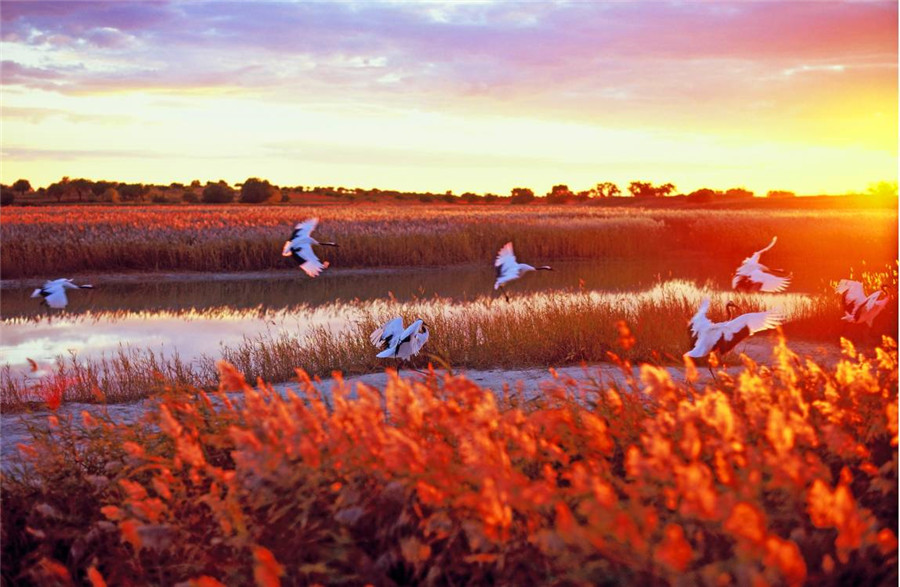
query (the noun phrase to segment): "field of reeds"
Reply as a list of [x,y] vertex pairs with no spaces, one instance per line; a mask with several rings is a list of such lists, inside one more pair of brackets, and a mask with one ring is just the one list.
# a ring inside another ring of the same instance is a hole
[[[644,292],[602,293],[593,291],[540,293],[514,296],[509,303],[501,298],[480,297],[465,303],[439,297],[412,301],[340,302],[293,310],[316,324],[301,333],[283,329],[268,330],[193,361],[163,356],[150,350],[128,347],[103,358],[86,358],[75,355],[60,357],[42,378],[24,378],[7,367],[0,374],[0,409],[17,410],[63,392],[62,401],[95,402],[99,393],[109,402],[132,401],[153,395],[168,385],[214,386],[216,381],[215,361],[223,357],[252,379],[280,382],[292,380],[298,367],[314,376],[329,377],[333,371],[355,374],[379,371],[396,363],[374,357],[377,351],[368,343],[371,332],[393,316],[401,315],[407,323],[421,317],[429,326],[431,335],[427,347],[411,364],[416,367],[434,366],[469,369],[543,367],[608,361],[610,350],[630,361],[667,365],[681,365],[681,355],[691,348],[686,323],[704,296],[712,298],[711,319],[724,320],[726,301],[733,300],[746,312],[780,307],[786,320],[782,330],[792,339],[834,345],[842,335],[870,346],[883,335],[897,337],[897,307],[892,305],[881,315],[872,330],[842,322],[840,304],[833,294],[733,294],[715,291],[677,280],[662,282]],[[864,274],[866,282],[896,284],[896,267]],[[623,324],[633,340],[626,350],[618,346]],[[747,345],[740,345],[726,359],[733,365]],[[756,340],[772,335],[758,334]]]
[[796,358],[782,343],[770,368],[747,361],[738,376],[722,376],[714,387],[673,381],[664,370],[648,365],[625,385],[560,379],[539,398],[494,394],[461,377],[430,377],[421,382],[392,378],[383,390],[363,386],[322,397],[301,373],[299,389],[284,399],[263,385],[252,389],[232,366],[220,364],[219,393],[171,389],[139,424],[122,425],[103,415],[50,415],[2,478],[2,578],[4,584],[69,585],[278,585],[321,584],[682,585],[893,585],[897,583],[898,370],[896,341],[885,338],[874,352],[864,355],[844,341],[842,361],[831,367]]
[[778,235],[780,244],[768,255],[772,263],[823,258],[844,261],[845,267],[858,267],[864,261],[877,265],[896,259],[897,209],[800,211],[796,210],[651,210],[627,208],[548,207],[540,209],[433,207],[374,208],[345,206],[299,207],[238,207],[230,206],[194,208],[176,206],[106,207],[58,207],[8,207],[0,217],[0,263],[3,279],[113,271],[204,271],[208,272],[255,271],[290,267],[291,262],[280,255],[281,247],[296,222],[315,215],[322,219],[316,234],[321,240],[336,240],[342,247],[320,251],[336,267],[437,266],[490,262],[503,242],[513,240],[520,255],[548,260],[560,259],[643,258],[689,252],[740,259]]

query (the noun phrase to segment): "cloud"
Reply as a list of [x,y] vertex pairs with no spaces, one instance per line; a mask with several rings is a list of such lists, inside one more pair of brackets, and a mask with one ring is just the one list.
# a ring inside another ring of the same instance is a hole
[[[265,103],[382,105],[395,108],[556,118],[618,127],[658,125],[687,128],[727,127],[755,132],[767,122],[826,100],[826,94],[869,94],[897,99],[897,2],[481,2],[451,3],[373,2],[191,2],[34,2],[3,4],[3,37],[18,55],[3,66],[4,85],[50,90],[79,96],[115,92],[164,92],[176,95],[204,92],[240,93]],[[781,127],[785,134],[796,133],[790,121]]]

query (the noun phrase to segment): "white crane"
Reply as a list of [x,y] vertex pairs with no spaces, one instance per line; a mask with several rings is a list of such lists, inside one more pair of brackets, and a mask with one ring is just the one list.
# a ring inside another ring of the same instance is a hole
[[378,349],[390,348],[398,336],[402,334],[404,330],[403,321],[401,317],[395,317],[387,322],[383,325],[371,333],[370,338],[371,343]]
[[842,279],[835,288],[835,292],[842,295],[843,306],[845,313],[841,320],[857,324],[865,322],[870,328],[875,317],[883,311],[889,300],[889,288],[883,285],[880,289],[866,296],[863,284],[855,280]]
[[755,333],[776,327],[782,323],[784,318],[779,310],[772,310],[743,314],[733,318],[731,312],[738,309],[732,301],[727,304],[728,321],[717,323],[711,321],[706,315],[710,304],[709,298],[704,298],[698,310],[689,322],[693,348],[683,355],[695,360],[707,357],[710,353],[715,352],[723,355],[732,349],[740,342]]
[[31,296],[32,298],[43,297],[42,303],[52,308],[62,309],[66,307],[68,300],[65,289],[92,289],[93,285],[77,285],[71,279],[65,278],[46,281],[41,288],[35,289]]
[[330,265],[327,261],[323,263],[317,257],[313,250],[311,245],[320,245],[338,247],[335,242],[320,242],[311,237],[311,233],[315,228],[318,222],[318,218],[311,218],[295,225],[294,229],[289,240],[285,242],[282,253],[286,257],[292,257],[303,271],[311,277],[315,277]]
[[509,298],[504,288],[505,284],[521,277],[528,272],[538,270],[543,270],[552,271],[551,266],[545,266],[535,267],[531,265],[517,262],[513,249],[512,243],[508,241],[499,251],[495,260],[496,278],[494,289],[502,291],[508,302]]
[[759,262],[760,255],[773,247],[777,241],[777,236],[772,239],[769,245],[757,251],[743,261],[737,270],[732,281],[732,288],[738,291],[757,292],[780,292],[787,288],[793,275],[778,269],[771,269]]
[[386,344],[387,348],[375,356],[379,358],[396,358],[407,361],[421,350],[430,337],[428,327],[422,319],[417,319],[408,327],[403,329],[401,318],[396,317],[372,333],[370,340],[379,348]]

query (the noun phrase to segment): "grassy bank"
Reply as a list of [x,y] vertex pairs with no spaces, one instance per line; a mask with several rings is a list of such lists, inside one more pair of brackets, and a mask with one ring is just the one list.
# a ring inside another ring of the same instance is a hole
[[[315,326],[304,332],[274,330],[225,348],[215,355],[190,362],[140,349],[126,349],[105,358],[60,357],[48,377],[27,381],[7,368],[0,375],[0,407],[10,410],[63,393],[62,401],[94,401],[98,388],[109,402],[132,401],[158,392],[166,385],[215,385],[214,361],[221,357],[235,365],[250,378],[276,382],[293,380],[297,367],[324,378],[334,371],[353,374],[377,371],[395,362],[377,359],[367,337],[378,325],[399,314],[408,323],[420,317],[430,326],[430,339],[422,354],[412,363],[422,369],[429,363],[474,369],[540,367],[608,361],[610,351],[630,360],[679,365],[681,356],[690,346],[686,323],[706,294],[712,297],[711,319],[723,321],[726,300],[736,300],[744,312],[780,307],[786,316],[785,333],[792,338],[836,344],[841,335],[876,341],[881,334],[896,336],[896,307],[889,308],[877,321],[874,332],[840,322],[841,311],[834,295],[732,295],[700,288],[690,282],[668,281],[642,292],[617,294],[582,292],[519,295],[507,302],[501,298],[482,297],[470,302],[457,303],[441,297],[402,303],[385,301],[339,303],[298,310],[312,322],[325,315],[339,327]],[[626,324],[634,340],[623,346],[619,323]]]
[[436,266],[491,261],[504,241],[513,240],[520,255],[542,260],[658,257],[683,251],[733,258],[736,263],[777,234],[780,243],[767,257],[774,267],[822,257],[846,260],[847,267],[890,262],[896,258],[897,210],[750,211],[746,210],[661,210],[579,207],[546,207],[539,209],[432,207],[391,208],[339,207],[191,207],[168,206],[127,207],[102,206],[86,208],[7,208],[0,219],[1,259],[4,279],[111,271],[257,271],[291,266],[279,253],[295,222],[314,215],[322,219],[317,234],[321,240],[339,241],[341,248],[320,251],[335,267]]
[[797,360],[782,346],[771,369],[748,364],[740,375],[704,389],[670,379],[665,371],[647,366],[627,388],[562,381],[540,398],[526,402],[516,396],[498,397],[461,377],[414,382],[391,378],[384,390],[361,387],[355,400],[340,389],[329,404],[308,384],[285,400],[265,388],[251,389],[233,367],[221,365],[221,390],[244,392],[239,402],[186,390],[172,391],[138,425],[117,425],[106,417],[53,415],[22,451],[22,466],[3,476],[2,577],[7,584],[259,584],[780,584],[896,584],[897,575],[897,343],[886,339],[877,354],[867,358],[846,345],[844,361],[831,368]]

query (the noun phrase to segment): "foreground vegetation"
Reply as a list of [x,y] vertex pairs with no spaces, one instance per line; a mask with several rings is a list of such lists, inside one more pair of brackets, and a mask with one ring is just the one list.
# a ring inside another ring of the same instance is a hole
[[220,364],[220,391],[241,391],[240,399],[188,389],[173,389],[136,425],[121,425],[102,415],[51,415],[3,478],[2,579],[8,584],[189,584],[193,585],[374,584],[886,584],[897,583],[897,345],[887,337],[874,353],[865,357],[844,341],[844,358],[832,369],[802,360],[781,345],[770,369],[748,361],[738,376],[721,375],[716,388],[676,382],[663,370],[647,365],[626,385],[561,380],[539,397],[499,396],[461,377],[430,377],[420,382],[391,378],[385,389],[339,387],[330,397],[320,395],[301,372],[300,390],[284,399],[265,386],[252,389],[232,366]]
[[[407,302],[392,301],[335,303],[295,311],[313,325],[304,332],[275,330],[244,339],[239,345],[223,347],[216,357],[207,356],[193,362],[139,348],[124,348],[104,358],[60,357],[48,376],[24,378],[7,367],[0,374],[0,407],[8,412],[53,397],[61,401],[93,402],[101,395],[109,402],[132,401],[153,395],[167,385],[215,386],[215,360],[223,357],[252,379],[280,382],[293,380],[297,366],[314,376],[328,377],[333,371],[354,374],[378,371],[395,362],[377,359],[368,338],[371,332],[393,316],[402,315],[407,323],[420,317],[430,326],[430,341],[412,365],[423,368],[429,364],[473,369],[543,367],[607,361],[611,350],[630,360],[672,365],[691,347],[686,324],[704,295],[713,298],[711,319],[723,320],[726,301],[735,300],[744,311],[781,307],[787,320],[783,330],[792,338],[834,345],[842,334],[872,343],[882,334],[896,337],[897,311],[894,305],[877,319],[874,331],[840,322],[840,306],[834,295],[760,294],[729,295],[675,279],[638,293],[608,294],[586,291],[581,292],[519,295],[508,301],[483,297],[459,304],[443,297]],[[617,349],[623,324],[634,339],[628,350]],[[872,273],[866,279],[890,279],[896,288],[895,273]],[[727,361],[733,364],[747,345],[741,344]]]
[[319,239],[340,242],[340,248],[318,251],[334,267],[440,266],[490,262],[504,242],[513,240],[521,257],[546,260],[662,257],[677,254],[714,255],[734,259],[735,264],[776,235],[780,242],[767,259],[774,266],[802,265],[812,259],[825,258],[843,261],[846,267],[858,267],[864,260],[876,266],[896,259],[897,210],[807,211],[772,210],[761,213],[754,211],[649,210],[557,207],[534,211],[515,208],[404,207],[378,208],[329,206],[317,207],[131,207],[100,206],[87,208],[6,208],[0,217],[1,259],[4,279],[74,275],[80,272],[140,271],[255,271],[291,267],[291,262],[280,255],[281,247],[296,222],[310,216],[320,216]]

